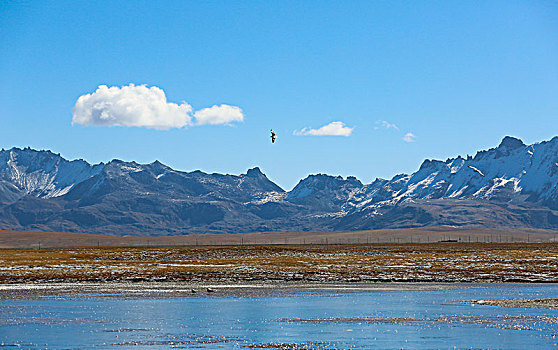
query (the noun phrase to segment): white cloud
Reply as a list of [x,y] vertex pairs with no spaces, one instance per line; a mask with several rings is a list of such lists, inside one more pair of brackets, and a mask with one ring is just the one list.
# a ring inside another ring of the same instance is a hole
[[416,140],[416,135],[410,132],[407,132],[403,137],[403,139],[404,141],[409,143],[417,141]]
[[[374,129],[377,130],[381,128],[388,129],[393,129],[397,131],[400,131],[400,129],[396,124],[388,122],[389,121],[383,120],[379,120],[375,122],[376,126],[375,125]],[[411,132],[408,132],[402,137],[403,141],[408,142],[406,143],[411,143],[416,141],[416,135]]]
[[198,125],[209,124],[215,125],[218,124],[229,124],[233,122],[243,122],[244,118],[243,111],[238,107],[223,104],[219,106],[215,105],[209,108],[205,108],[194,113],[194,116]]
[[385,120],[380,120],[376,121],[376,123],[377,126],[373,128],[375,129],[379,129],[381,127],[388,129],[392,128],[399,131],[399,127],[395,124],[389,122]]
[[296,130],[292,133],[295,135],[301,135],[324,136],[350,136],[354,128],[348,127],[341,121],[335,121],[321,127],[317,129],[304,128],[300,130]]
[[223,105],[203,109],[194,113],[191,105],[185,102],[180,104],[168,102],[163,90],[155,86],[137,85],[131,84],[123,87],[100,85],[95,92],[80,96],[72,110],[73,115],[72,124],[78,124],[86,126],[114,126],[143,127],[163,130],[205,124],[229,124],[233,122],[242,122],[244,117],[241,109],[235,106]]
[[132,126],[160,129],[179,128],[192,124],[191,117],[192,107],[184,102],[180,105],[168,102],[163,90],[155,86],[149,88],[145,85],[136,86],[131,84],[123,87],[108,87],[104,85],[99,86],[95,92],[83,95],[79,97],[72,111],[73,115],[72,123],[88,126],[94,125],[99,126]]

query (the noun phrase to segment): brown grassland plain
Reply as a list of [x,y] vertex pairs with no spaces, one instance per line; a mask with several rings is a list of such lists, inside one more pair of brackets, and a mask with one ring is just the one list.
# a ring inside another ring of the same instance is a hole
[[[236,296],[277,295],[304,292],[390,291],[455,288],[473,286],[477,283],[521,282],[558,283],[558,247],[556,231],[524,230],[463,229],[447,227],[430,227],[414,229],[343,232],[307,232],[187,235],[161,237],[133,236],[127,237],[78,233],[60,233],[17,231],[0,231],[0,299],[81,293],[125,297],[154,296]],[[554,300],[535,303],[530,307],[539,307]]]
[[183,246],[153,247],[14,249],[0,250],[0,283],[103,282],[205,282],[238,283],[253,281],[262,282],[364,282],[558,282],[558,243],[469,243],[450,242],[442,243],[308,245]]
[[32,249],[49,248],[102,247],[164,246],[221,245],[299,245],[397,243],[431,243],[451,240],[461,242],[501,243],[506,242],[552,242],[558,240],[558,231],[534,229],[502,229],[455,227],[446,226],[431,226],[422,228],[400,229],[388,229],[361,231],[309,232],[269,232],[226,234],[191,234],[168,236],[150,236],[141,234],[130,236],[107,235],[83,233],[59,232],[19,231],[0,230],[0,248],[27,248]]

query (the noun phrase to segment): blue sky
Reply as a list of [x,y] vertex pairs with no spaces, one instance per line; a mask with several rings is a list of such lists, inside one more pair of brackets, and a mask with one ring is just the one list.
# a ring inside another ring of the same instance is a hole
[[[529,144],[558,135],[558,1],[427,1],[423,2],[337,1],[278,2],[186,1],[66,1],[46,2],[2,1],[0,11],[0,147],[27,146],[59,152],[68,159],[82,158],[94,163],[116,158],[148,163],[156,159],[177,169],[239,174],[256,165],[273,180],[288,190],[309,173],[353,175],[366,182],[416,170],[424,158],[444,159],[496,146],[504,135],[518,136]],[[72,124],[72,110],[80,96],[94,93],[100,85],[122,88],[131,84],[160,88],[170,103],[191,105],[191,121],[182,127],[154,128],[131,126],[94,126],[95,122]],[[210,125],[193,115],[216,104],[241,108],[243,118],[224,125]],[[300,135],[338,121],[351,130],[349,136]],[[269,142],[270,127],[280,136],[274,145]],[[407,133],[415,134],[414,143],[402,140]]]

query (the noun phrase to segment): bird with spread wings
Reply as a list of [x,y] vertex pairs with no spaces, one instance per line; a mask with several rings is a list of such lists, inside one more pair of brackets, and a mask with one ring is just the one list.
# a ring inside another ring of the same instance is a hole
[[470,165],[468,165],[468,167],[483,177],[485,177],[484,173],[477,168]]

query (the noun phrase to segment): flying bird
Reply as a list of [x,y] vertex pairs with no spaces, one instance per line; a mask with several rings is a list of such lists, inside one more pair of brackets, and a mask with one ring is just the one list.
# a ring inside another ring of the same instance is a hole
[[271,134],[271,142],[274,143],[277,138],[277,136],[275,132],[272,129],[270,130]]
[[477,168],[470,165],[467,166],[479,174],[484,177],[485,175],[478,169]]

